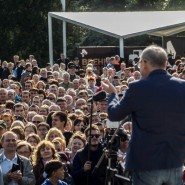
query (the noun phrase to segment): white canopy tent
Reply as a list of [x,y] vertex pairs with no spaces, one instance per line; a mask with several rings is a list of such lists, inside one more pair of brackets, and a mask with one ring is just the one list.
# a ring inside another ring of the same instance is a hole
[[[49,49],[50,63],[53,64],[53,50],[52,27],[52,17],[63,21],[63,24],[68,23],[74,24],[80,26],[102,33],[119,39],[120,52],[120,56],[124,58],[124,39],[144,34],[149,34],[162,37],[167,36],[173,35],[177,33],[185,31],[185,11],[150,11],[145,12],[49,12],[48,15],[49,44]],[[63,29],[63,51],[66,56],[66,31],[67,30]]]

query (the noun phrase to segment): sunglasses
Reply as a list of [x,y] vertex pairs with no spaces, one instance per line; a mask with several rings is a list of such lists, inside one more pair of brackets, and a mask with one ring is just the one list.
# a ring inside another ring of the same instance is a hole
[[88,136],[91,138],[96,137],[94,138],[99,138],[101,136],[98,134],[92,134]]

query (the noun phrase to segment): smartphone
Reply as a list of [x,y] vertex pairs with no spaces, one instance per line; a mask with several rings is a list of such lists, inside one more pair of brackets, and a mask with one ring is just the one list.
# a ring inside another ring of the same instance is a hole
[[20,170],[20,165],[18,164],[13,164],[11,171],[12,172],[14,172]]

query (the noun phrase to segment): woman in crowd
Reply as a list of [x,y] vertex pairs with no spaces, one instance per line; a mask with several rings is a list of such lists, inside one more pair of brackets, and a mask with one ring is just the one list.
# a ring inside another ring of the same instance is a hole
[[4,120],[6,124],[7,128],[7,130],[10,130],[10,128],[13,122],[13,118],[12,114],[6,113],[5,112],[2,116],[2,120]]
[[23,122],[18,120],[17,120],[13,122],[10,129],[15,128],[13,127],[19,126],[24,130],[25,127]]
[[86,139],[85,134],[84,134],[80,132],[76,132],[71,138],[69,142],[69,145],[68,145],[70,149],[70,153],[68,155],[70,156],[68,156],[72,165],[73,161],[75,155],[77,151],[78,150],[84,147],[86,143]]
[[19,126],[16,126],[12,128],[9,130],[13,132],[17,135],[18,140],[25,140],[25,134],[23,128]]
[[28,122],[32,122],[32,118],[36,115],[38,114],[34,111],[29,111],[27,115],[27,120]]
[[26,141],[20,141],[17,145],[16,151],[18,154],[28,158],[31,159],[32,154],[33,150],[32,146]]
[[37,85],[36,83],[36,88],[40,90],[40,89],[45,90],[46,86],[46,84],[42,81],[38,81]]
[[34,152],[33,159],[33,170],[36,180],[36,185],[41,185],[44,181],[46,179],[47,175],[48,174],[44,173],[44,167],[46,163],[52,160],[59,160],[59,158],[55,149],[54,145],[49,141],[44,140],[39,143]]
[[66,139],[65,138],[61,131],[58,129],[54,127],[55,128],[51,128],[48,132],[45,139],[48,141],[52,141],[54,138],[59,137],[62,139]]
[[26,138],[29,134],[33,133],[37,134],[37,128],[33,123],[28,123],[25,127],[24,129],[25,135]]
[[83,132],[84,130],[85,125],[83,117],[78,117],[74,122],[74,126],[73,130],[74,134],[76,131],[80,131]]
[[31,144],[32,147],[34,148],[38,145],[41,140],[39,136],[37,134],[33,133],[32,133],[28,135],[26,139],[27,142]]

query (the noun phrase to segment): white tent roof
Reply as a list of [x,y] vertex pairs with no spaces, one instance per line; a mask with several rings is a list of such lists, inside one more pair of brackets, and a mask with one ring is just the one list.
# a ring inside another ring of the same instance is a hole
[[70,23],[88,28],[92,30],[118,38],[122,37],[127,38],[147,33],[152,35],[161,36],[169,36],[180,32],[185,31],[185,11],[150,11],[146,12],[49,12],[50,16]]

